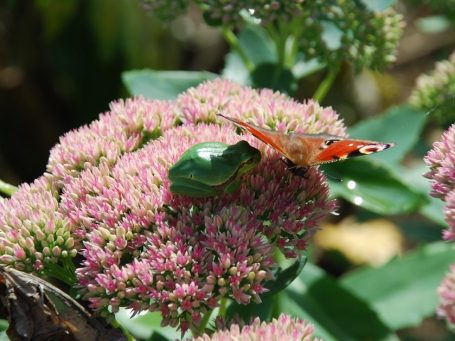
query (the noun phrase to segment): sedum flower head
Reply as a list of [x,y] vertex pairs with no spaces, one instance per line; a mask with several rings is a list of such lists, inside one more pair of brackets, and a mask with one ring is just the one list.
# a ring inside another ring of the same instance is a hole
[[453,124],[442,136],[440,140],[435,142],[432,149],[429,151],[424,160],[430,168],[430,171],[424,175],[432,181],[432,190],[430,194],[435,197],[444,200],[447,194],[451,191],[455,189],[455,124]]
[[430,73],[419,76],[416,82],[416,86],[411,95],[409,101],[413,106],[420,109],[431,111],[431,116],[443,123],[448,122],[453,122],[455,119],[455,100],[454,96],[455,90],[455,51],[449,58],[448,60],[437,62],[434,70]]
[[310,100],[305,103],[300,103],[291,99],[286,95],[267,89],[257,90],[237,84],[227,80],[218,79],[213,81],[204,83],[187,91],[178,97],[177,102],[181,110],[181,121],[185,124],[212,123],[219,122],[223,124],[230,124],[224,119],[217,118],[217,112],[233,117],[264,127],[286,133],[292,132],[313,133],[325,132],[329,134],[341,136],[347,135],[345,127],[335,111],[331,107],[323,108],[317,102]]
[[264,157],[257,169],[243,179],[240,190],[233,194],[198,200],[171,194],[166,172],[187,148],[202,141],[219,141],[231,144],[241,139],[232,126],[199,124],[181,126],[165,132],[160,139],[152,141],[142,149],[121,158],[112,170],[107,167],[92,168],[82,173],[79,179],[72,182],[62,197],[61,208],[75,226],[75,234],[84,240],[83,265],[77,272],[85,297],[91,301],[93,308],[100,310],[109,308],[114,311],[120,306],[128,306],[137,311],[146,309],[162,311],[164,323],[174,326],[190,321],[197,323],[204,312],[215,307],[221,297],[229,297],[240,303],[260,302],[259,295],[267,290],[263,287],[264,280],[271,278],[271,269],[275,264],[272,258],[274,245],[279,248],[290,258],[305,248],[308,237],[315,231],[318,221],[328,212],[334,209],[333,202],[328,200],[328,192],[319,172],[311,170],[307,179],[291,175],[280,160],[280,156],[251,137],[245,137],[251,144],[262,150]]
[[441,139],[433,144],[433,149],[429,151],[424,160],[431,170],[424,175],[428,178],[432,181],[430,195],[445,201],[447,204],[444,210],[449,229],[444,232],[443,237],[447,240],[455,240],[455,123],[442,135]]
[[47,171],[62,182],[77,176],[83,170],[97,164],[102,159],[106,161],[111,165],[115,164],[119,157],[125,153],[131,152],[145,144],[148,140],[159,137],[162,132],[170,128],[174,122],[174,108],[172,103],[164,101],[152,101],[141,98],[132,98],[111,103],[109,112],[101,115],[99,119],[86,126],[69,132],[61,137],[59,142],[51,151],[47,167]]
[[282,20],[287,21],[297,16],[301,16],[303,0],[286,1],[266,0],[252,0],[244,1],[236,0],[232,1],[218,0],[201,0],[200,5],[210,22],[230,26],[234,26],[241,25],[246,15],[266,23],[272,22],[276,20]]
[[46,174],[30,185],[22,185],[10,199],[0,199],[0,264],[10,265],[22,271],[42,273],[51,270],[52,266],[76,255],[77,251],[71,227],[66,217],[58,212],[59,198],[58,190],[55,181]]
[[199,337],[193,338],[193,341],[225,341],[229,340],[246,341],[257,341],[261,340],[276,341],[288,340],[291,341],[304,341],[317,340],[313,335],[314,327],[306,321],[299,319],[290,317],[289,315],[281,314],[276,320],[275,318],[270,322],[262,322],[256,317],[251,324],[246,325],[232,324],[229,329],[218,331],[211,335],[205,334]]
[[344,60],[352,62],[357,70],[365,67],[373,69],[382,69],[389,64],[395,61],[396,48],[404,26],[402,16],[391,8],[384,11],[371,11],[354,1],[346,1],[335,3],[319,0],[321,1],[304,2],[304,9],[301,21],[304,27],[302,36],[299,41],[299,48],[304,54],[307,60],[316,58],[330,66]]
[[[25,186],[0,205],[0,261],[29,271],[33,268],[21,264],[34,264],[35,257],[24,248],[16,252],[17,228],[25,238],[25,246],[30,247],[33,243],[37,254],[55,239],[59,248],[50,248],[57,263],[65,250],[71,257],[78,251],[82,260],[75,265],[79,291],[101,315],[116,312],[119,307],[128,307],[137,313],[144,310],[161,311],[164,325],[179,326],[183,331],[199,323],[204,313],[216,307],[220,298],[229,297],[240,303],[260,302],[260,295],[267,290],[263,285],[276,265],[273,255],[278,248],[288,257],[294,257],[305,248],[309,237],[317,228],[322,217],[335,209],[334,201],[328,199],[328,190],[322,174],[316,169],[311,169],[305,177],[297,177],[287,170],[278,153],[253,137],[239,134],[230,121],[215,119],[215,113],[222,112],[281,131],[324,132],[343,136],[345,129],[335,112],[314,102],[300,104],[281,94],[267,90],[257,91],[228,81],[214,80],[187,91],[174,102],[165,102],[134,99],[113,103],[110,111],[88,126],[65,135],[52,151],[48,166],[49,174],[30,186]],[[262,152],[262,160],[256,168],[242,178],[240,189],[235,193],[200,199],[196,199],[172,194],[169,189],[168,170],[189,147],[200,142],[217,141],[232,144],[245,139]],[[40,244],[43,237],[47,245]]]
[[[228,27],[241,26],[247,16],[265,25],[269,24],[275,26],[277,21],[282,29],[288,24],[288,31],[293,31],[298,44],[298,48],[307,61],[315,58],[328,65],[332,65],[345,60],[353,63],[358,70],[364,67],[375,69],[382,69],[394,61],[398,42],[403,30],[404,22],[402,16],[393,9],[389,8],[383,11],[375,11],[371,10],[361,2],[353,0],[341,1],[329,1],[319,0],[307,1],[301,0],[287,1],[265,0],[232,1],[218,0],[200,0],[195,2],[202,10],[207,21],[212,25]],[[147,0],[147,3],[156,10],[151,12],[162,18],[164,11],[166,20],[181,14],[181,9],[187,5],[185,1],[180,2],[172,1],[167,2]],[[299,31],[295,33],[295,27],[299,27]]]
[[446,275],[438,289],[438,293],[440,302],[437,312],[439,316],[447,320],[450,325],[455,326],[455,264],[450,267],[449,271]]
[[445,240],[449,240],[454,241],[455,239],[455,189],[454,189],[448,193],[445,199],[446,201],[446,205],[443,210],[443,211],[445,215],[445,219],[448,225],[448,229],[444,231],[443,236]]

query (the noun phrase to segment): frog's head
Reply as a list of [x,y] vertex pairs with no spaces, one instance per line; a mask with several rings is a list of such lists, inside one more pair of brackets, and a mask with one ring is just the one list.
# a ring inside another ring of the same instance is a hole
[[218,195],[221,193],[231,193],[238,189],[240,185],[242,175],[250,171],[260,162],[261,156],[260,152],[245,141],[241,141],[233,145],[229,145],[218,142],[205,142],[192,146],[182,154],[181,158],[169,169],[169,180],[172,182],[170,188],[173,193],[185,195],[193,197],[205,197]]
[[242,140],[235,144],[230,146],[223,152],[223,156],[225,160],[229,160],[237,165],[237,175],[239,177],[253,169],[261,160],[261,154],[259,150],[253,147],[246,141]]

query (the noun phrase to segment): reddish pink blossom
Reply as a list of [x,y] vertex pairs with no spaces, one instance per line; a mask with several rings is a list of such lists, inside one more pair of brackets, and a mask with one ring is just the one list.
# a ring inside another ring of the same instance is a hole
[[[59,262],[64,257],[79,252],[83,261],[76,265],[78,289],[94,310],[107,314],[127,306],[137,313],[144,310],[161,311],[164,325],[179,326],[184,330],[198,324],[205,312],[215,308],[222,297],[229,297],[240,303],[260,302],[260,295],[266,291],[263,283],[272,277],[272,270],[276,265],[273,255],[277,247],[288,257],[294,257],[306,247],[308,239],[317,228],[321,219],[335,208],[334,201],[328,199],[328,189],[323,176],[317,169],[310,169],[304,177],[298,177],[288,171],[276,151],[249,135],[240,135],[230,122],[218,119],[214,114],[221,112],[281,131],[327,132],[333,134],[345,134],[345,129],[335,112],[312,102],[300,104],[281,94],[267,90],[259,91],[224,80],[215,80],[186,91],[175,103],[134,99],[113,103],[110,111],[88,126],[66,134],[52,151],[48,166],[49,174],[31,186],[25,186],[9,199],[0,202],[0,261],[26,270],[45,269],[47,260]],[[168,170],[188,148],[199,142],[216,141],[232,144],[244,139],[262,152],[262,162],[243,178],[238,192],[199,199],[176,195],[169,191]]]
[[72,235],[72,229],[66,217],[58,212],[58,203],[59,194],[56,184],[51,176],[45,174],[30,185],[26,184],[21,186],[10,199],[0,199],[0,264],[6,264],[11,265],[20,270],[31,272],[35,271],[39,272],[45,269],[47,265],[57,263],[64,258],[70,258],[76,256],[75,240]]
[[270,322],[261,322],[258,317],[250,324],[245,325],[233,324],[227,329],[217,331],[211,335],[206,334],[192,339],[194,341],[226,341],[230,340],[243,341],[261,340],[280,341],[301,341],[320,340],[313,336],[314,327],[306,321],[300,319],[294,318],[284,314],[281,314],[278,319],[274,319]]
[[439,316],[447,320],[448,323],[455,326],[455,264],[450,267],[449,272],[444,279],[438,289],[438,294],[440,298],[440,304],[437,311]]
[[49,173],[62,180],[78,176],[80,172],[103,160],[109,165],[115,164],[119,157],[125,153],[131,152],[139,148],[150,139],[160,136],[162,132],[173,126],[175,118],[175,106],[171,102],[147,100],[143,98],[132,98],[111,103],[109,112],[102,114],[99,119],[88,125],[67,133],[61,137],[59,143],[51,151],[47,167]]
[[425,158],[425,162],[430,167],[430,171],[424,175],[432,181],[432,190],[431,195],[444,200],[446,195],[455,188],[455,124],[453,124],[442,136],[440,140],[436,141],[433,145],[433,149],[429,151]]
[[433,197],[439,198],[447,203],[446,207],[444,209],[446,220],[448,224],[448,229],[444,231],[443,236],[444,240],[455,240],[455,123],[442,135],[441,139],[433,144],[433,149],[429,151],[425,159],[425,161],[430,168],[430,171],[424,175],[432,181],[432,190],[430,193]]

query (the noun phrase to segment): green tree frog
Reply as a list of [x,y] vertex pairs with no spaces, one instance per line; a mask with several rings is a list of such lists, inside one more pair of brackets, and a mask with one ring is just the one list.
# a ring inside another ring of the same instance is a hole
[[250,145],[245,141],[241,141],[233,145],[229,145],[219,142],[204,142],[192,146],[184,152],[179,160],[170,168],[168,173],[171,184],[170,188],[171,192],[192,197],[206,197],[218,195],[224,193],[231,193],[235,191],[239,188],[242,175],[250,171],[260,162],[261,156],[260,151]]

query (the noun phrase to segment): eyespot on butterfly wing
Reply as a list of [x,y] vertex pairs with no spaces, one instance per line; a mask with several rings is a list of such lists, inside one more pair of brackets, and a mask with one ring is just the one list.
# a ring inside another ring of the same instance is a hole
[[305,173],[305,170],[309,167],[341,160],[353,157],[372,154],[385,150],[394,146],[394,143],[385,143],[374,141],[353,139],[325,134],[314,134],[292,133],[286,134],[263,128],[257,126],[246,122],[220,114],[217,114],[220,116],[234,123],[234,124],[247,131],[260,140],[278,151],[281,155],[285,157],[285,162],[289,169],[295,173],[300,175]]

